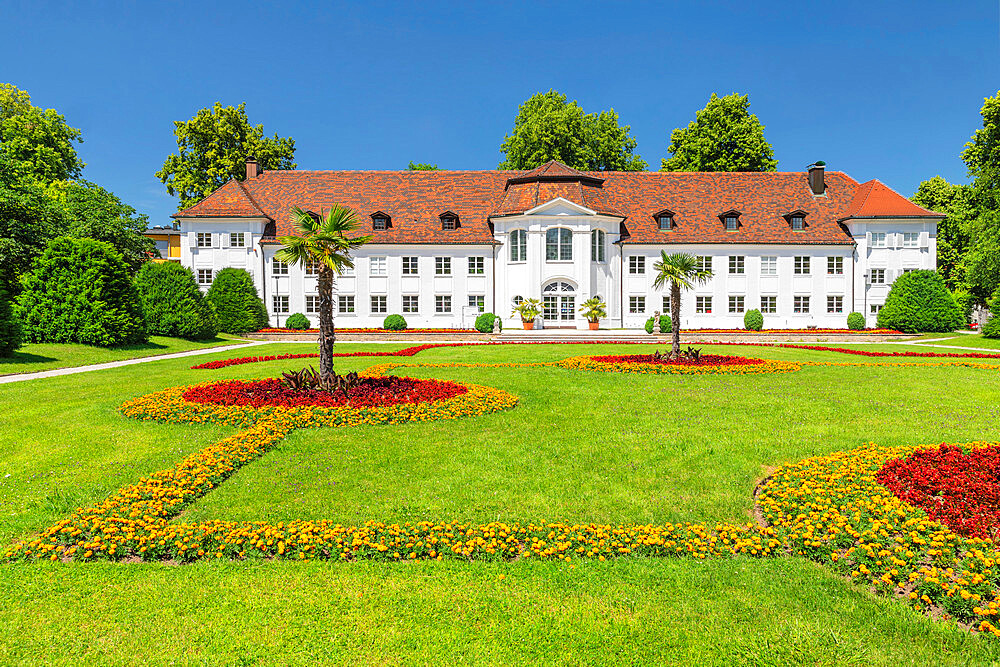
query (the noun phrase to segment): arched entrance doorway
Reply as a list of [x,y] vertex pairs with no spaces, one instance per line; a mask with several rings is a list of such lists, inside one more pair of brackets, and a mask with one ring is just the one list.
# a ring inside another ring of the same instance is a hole
[[576,316],[575,310],[576,288],[572,283],[562,280],[555,280],[544,285],[542,290],[543,316],[546,327],[573,327]]

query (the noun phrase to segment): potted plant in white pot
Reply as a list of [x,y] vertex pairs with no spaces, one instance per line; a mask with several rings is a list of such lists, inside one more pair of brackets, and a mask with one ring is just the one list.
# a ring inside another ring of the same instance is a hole
[[583,302],[580,308],[580,312],[588,321],[590,330],[595,330],[599,329],[599,320],[607,315],[606,310],[606,306],[600,296],[595,296]]
[[537,299],[529,298],[522,301],[515,306],[512,314],[518,314],[521,318],[524,330],[532,330],[534,326],[534,319],[542,313],[541,302]]

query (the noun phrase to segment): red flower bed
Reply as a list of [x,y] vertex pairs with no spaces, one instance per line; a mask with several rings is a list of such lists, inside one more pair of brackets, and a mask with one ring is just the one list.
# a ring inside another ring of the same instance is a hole
[[349,390],[346,399],[342,392],[331,392],[316,390],[294,390],[283,386],[279,380],[274,378],[256,381],[227,381],[191,387],[184,392],[183,397],[186,401],[231,406],[250,406],[254,407],[275,406],[287,407],[302,406],[341,407],[376,407],[444,400],[466,393],[468,388],[455,383],[436,380],[420,380],[411,378],[390,376],[391,377],[362,378],[359,384]]
[[676,366],[709,366],[732,365],[755,365],[764,364],[766,360],[760,359],[718,355],[702,355],[697,361],[683,358],[674,360],[669,360],[665,358],[656,359],[651,355],[608,355],[604,356],[593,356],[589,358],[595,362],[608,363],[657,364]]
[[[336,333],[383,333],[388,334],[411,333],[460,333],[464,334],[479,333],[474,329],[440,328],[410,328],[400,331],[393,331],[382,328],[337,328]],[[274,333],[319,333],[319,328],[301,329],[275,328],[265,328],[254,332],[263,334]]]
[[967,452],[955,445],[942,445],[938,448],[920,450],[905,458],[892,460],[885,464],[878,473],[876,479],[900,499],[927,512],[930,518],[947,526],[955,532],[968,537],[996,539],[1000,533],[1000,446],[991,446]]

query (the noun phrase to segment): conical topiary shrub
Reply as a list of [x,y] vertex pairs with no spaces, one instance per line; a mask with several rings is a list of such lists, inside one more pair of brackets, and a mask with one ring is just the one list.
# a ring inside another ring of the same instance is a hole
[[214,309],[202,293],[191,270],[175,262],[146,262],[139,271],[135,280],[146,320],[148,333],[167,336],[176,336],[191,339],[206,339],[214,337],[218,332]]
[[264,305],[259,296],[251,276],[246,270],[233,268],[224,268],[217,273],[206,295],[207,300],[214,306],[219,331],[232,334],[237,334],[255,331],[268,326],[268,316]]
[[966,322],[960,308],[939,274],[930,270],[918,270],[902,274],[896,279],[878,316],[878,327],[892,329],[908,333],[935,332],[948,332],[962,327]]

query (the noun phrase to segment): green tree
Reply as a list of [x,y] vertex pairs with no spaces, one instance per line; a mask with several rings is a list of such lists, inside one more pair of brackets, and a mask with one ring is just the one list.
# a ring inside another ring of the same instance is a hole
[[277,259],[290,265],[316,264],[319,268],[317,282],[319,321],[320,376],[324,381],[333,374],[333,348],[335,341],[332,295],[335,277],[354,265],[349,253],[371,240],[371,236],[348,237],[348,234],[358,229],[358,222],[354,210],[336,204],[322,217],[297,207],[292,208],[292,218],[300,235],[279,237],[282,247],[275,255]]
[[907,333],[938,332],[949,332],[963,327],[966,322],[965,317],[955,299],[948,290],[943,279],[936,271],[926,270],[906,272],[894,281],[886,300],[878,315],[877,322],[879,327],[893,329]]
[[440,170],[436,164],[422,163],[415,163],[411,160],[407,168],[410,171],[435,171]]
[[933,211],[947,214],[946,218],[939,222],[937,228],[937,267],[949,288],[954,290],[965,284],[965,261],[970,245],[970,225],[976,214],[972,199],[972,186],[948,183],[943,177],[936,176],[921,183],[917,192],[910,198],[914,203]]
[[245,269],[225,268],[217,273],[205,297],[214,307],[219,331],[231,334],[239,334],[255,331],[268,326],[268,314],[253,282],[252,277]]
[[53,109],[42,109],[31,105],[28,93],[8,84],[0,84],[0,148],[10,161],[16,163],[34,179],[43,183],[79,177],[85,164],[78,157],[74,144],[82,142],[81,130],[68,126],[64,117]]
[[19,323],[14,314],[11,300],[7,291],[0,287],[0,357],[5,357],[9,356],[20,346],[21,340],[21,331]]
[[191,120],[174,122],[178,152],[169,156],[161,169],[155,175],[166,185],[168,193],[179,197],[179,210],[189,207],[212,193],[231,178],[243,179],[246,173],[245,162],[248,156],[254,156],[264,170],[294,169],[294,140],[288,137],[264,137],[263,125],[251,126],[245,111],[245,102],[236,107],[224,106],[217,102],[212,109],[201,109]]
[[32,342],[71,342],[102,346],[115,346],[145,341],[147,337],[140,299],[126,265],[119,254],[108,244],[90,239],[59,237],[50,242],[44,252],[34,260],[31,271],[22,277],[22,289],[14,312],[22,325],[25,340]]
[[505,137],[500,149],[504,157],[498,168],[516,170],[532,169],[552,160],[557,160],[573,168],[592,171],[643,171],[649,166],[634,152],[638,142],[630,135],[630,126],[620,124],[614,109],[596,114],[586,114],[576,101],[568,102],[566,95],[551,90],[546,93],[537,93],[520,105],[511,134]]
[[969,289],[979,300],[984,301],[1000,286],[1000,91],[996,96],[985,99],[981,112],[983,127],[975,132],[961,154],[972,179],[972,198],[977,213],[969,226],[969,235],[972,240],[966,260],[966,277]]
[[720,172],[753,171],[775,171],[777,166],[772,147],[764,138],[764,127],[755,114],[749,113],[749,96],[734,93],[720,98],[714,92],[705,108],[696,112],[696,118],[685,128],[677,128],[672,132],[668,152],[672,156],[662,160],[661,171]]
[[19,291],[18,276],[29,269],[32,260],[44,249],[47,242],[55,236],[62,223],[61,215],[47,196],[44,187],[31,178],[27,165],[12,160],[0,150],[0,289],[5,289],[13,294]]
[[682,290],[691,289],[695,286],[707,282],[712,276],[712,271],[700,266],[696,257],[685,253],[676,253],[668,255],[666,251],[661,251],[661,259],[654,263],[653,268],[656,273],[653,284],[656,289],[662,289],[665,285],[669,285],[671,294],[670,303],[671,309],[672,357],[677,357],[680,353],[680,311]]
[[191,270],[175,262],[146,262],[136,275],[135,282],[149,334],[181,337],[189,339],[208,339],[217,335],[218,329],[214,308],[202,293]]
[[30,96],[27,92],[19,89],[12,84],[6,83],[0,83],[0,121],[28,111],[31,107]]

